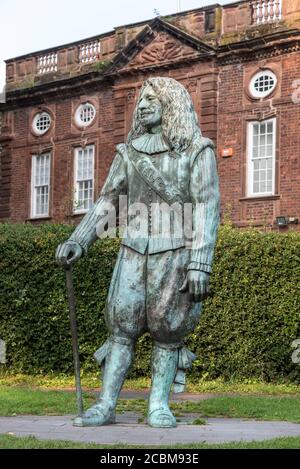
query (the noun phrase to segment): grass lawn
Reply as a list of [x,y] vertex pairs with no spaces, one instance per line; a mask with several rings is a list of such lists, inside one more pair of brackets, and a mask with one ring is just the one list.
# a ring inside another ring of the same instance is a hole
[[220,444],[211,444],[201,443],[186,445],[160,446],[134,446],[122,444],[112,445],[83,444],[69,441],[47,440],[37,440],[36,438],[32,437],[21,438],[7,435],[0,435],[0,449],[107,449],[149,449],[153,448],[174,449],[300,449],[300,437],[288,437],[280,438],[258,442],[244,442]]
[[[274,384],[257,381],[239,382],[226,382],[221,379],[212,381],[200,380],[194,383],[188,382],[187,391],[191,392],[210,393],[232,393],[258,395],[300,395],[300,385],[287,383],[278,383]],[[63,374],[41,375],[34,376],[23,374],[11,374],[2,372],[0,375],[0,386],[29,386],[41,389],[70,389],[74,388],[74,376]],[[129,379],[125,381],[124,389],[149,389],[150,385],[150,378],[140,378],[138,379]],[[82,373],[82,386],[87,389],[94,389],[99,387],[99,377],[95,374],[90,374]]]
[[[280,420],[300,423],[300,397],[298,387],[291,385],[272,385],[257,383],[245,388],[239,387],[240,395],[217,396],[196,402],[189,401],[172,403],[171,408],[179,419],[183,414],[192,413],[197,415],[196,422],[203,424],[203,418],[214,417],[225,417],[248,418],[263,420]],[[28,377],[20,375],[14,377],[1,375],[0,380],[0,416],[29,415],[57,415],[76,414],[76,399],[75,392],[65,390],[72,388],[73,383],[70,378]],[[0,449],[71,449],[75,448],[90,449],[123,449],[140,448],[147,449],[151,446],[134,446],[118,444],[111,446],[92,444],[83,444],[67,441],[42,441],[32,437],[21,438],[9,435],[0,435]],[[276,449],[300,448],[300,437],[285,437],[261,442],[214,444],[201,443],[186,445],[165,446],[160,448],[193,449]],[[133,399],[127,400],[121,399],[118,404],[117,412],[134,411],[140,415],[139,422],[143,422],[147,411],[147,402],[143,399]],[[87,390],[84,393],[84,404],[86,409],[95,402],[95,393],[89,390],[96,387],[91,380],[88,385],[84,383]],[[218,383],[215,388],[220,394],[223,385]],[[147,386],[141,383],[134,387],[140,389]],[[52,390],[54,384],[59,386],[60,390]],[[131,382],[131,390],[136,383]]]
[[[262,420],[280,420],[300,423],[300,397],[290,397],[284,396],[280,397],[272,396],[263,397],[255,396],[220,396],[196,402],[187,401],[180,403],[172,403],[171,407],[179,418],[182,413],[198,413],[200,417],[227,417],[254,418]],[[74,392],[60,391],[49,391],[19,387],[14,387],[2,386],[0,389],[0,416],[8,416],[32,414],[33,415],[63,415],[76,413],[76,401]],[[127,400],[121,399],[118,405],[117,412],[135,411],[141,414],[142,416],[146,414],[147,402],[142,399],[137,399]],[[95,399],[94,393],[88,392],[84,392],[84,398],[85,408],[94,403]]]

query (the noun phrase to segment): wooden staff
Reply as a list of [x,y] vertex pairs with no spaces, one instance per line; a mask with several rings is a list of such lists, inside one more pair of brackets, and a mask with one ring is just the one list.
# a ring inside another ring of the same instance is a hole
[[76,310],[76,303],[72,275],[72,269],[70,265],[65,266],[66,279],[66,283],[68,295],[69,309],[69,313],[71,329],[72,341],[73,354],[74,366],[75,378],[76,392],[77,402],[78,416],[81,416],[83,413],[83,403],[81,382],[80,373],[80,362],[79,358],[78,337],[77,329]]

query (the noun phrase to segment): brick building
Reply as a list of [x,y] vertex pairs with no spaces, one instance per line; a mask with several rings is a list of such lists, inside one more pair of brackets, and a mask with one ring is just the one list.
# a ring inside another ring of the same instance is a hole
[[89,39],[7,60],[6,103],[1,105],[0,136],[0,220],[39,222],[43,221],[76,222],[95,200],[105,179],[114,154],[115,144],[125,141],[140,85],[148,76],[166,75],[181,81],[188,89],[194,101],[203,134],[215,140],[222,199],[222,213],[228,212],[235,225],[241,227],[249,225],[277,228],[276,217],[283,216],[283,224],[289,221],[287,229],[299,229],[295,219],[300,217],[300,0],[258,0],[236,2],[222,6],[218,4],[122,27]]

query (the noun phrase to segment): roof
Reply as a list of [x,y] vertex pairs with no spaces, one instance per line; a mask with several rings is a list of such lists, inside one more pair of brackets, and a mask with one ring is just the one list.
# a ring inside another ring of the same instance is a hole
[[[128,29],[145,25],[154,20],[156,18],[151,18],[140,22],[132,23],[127,24],[118,26],[113,30],[95,35],[91,37],[81,39],[68,43],[62,44],[45,49],[40,50],[32,52],[11,58],[5,60],[6,63],[21,59],[53,52],[61,49],[70,47],[75,45],[79,43],[83,43],[88,42],[110,36],[114,34],[117,29],[126,28]],[[225,5],[221,5],[217,3],[210,5],[203,6],[199,8],[187,10],[180,12],[162,16],[160,17],[155,17],[160,19],[167,18],[175,18],[179,16],[184,16],[191,13],[212,10],[218,7],[226,8],[232,6],[244,3],[248,0],[241,0],[239,1],[230,3]]]

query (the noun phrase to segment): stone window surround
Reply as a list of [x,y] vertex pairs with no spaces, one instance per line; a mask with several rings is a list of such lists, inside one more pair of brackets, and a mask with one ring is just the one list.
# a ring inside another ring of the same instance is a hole
[[[266,102],[274,98],[281,98],[282,72],[282,64],[280,60],[275,60],[269,61],[264,59],[259,67],[257,64],[244,64],[243,68],[244,72],[243,84],[244,92],[243,104],[245,106],[249,105],[249,102],[253,104],[255,103]],[[259,72],[263,72],[265,71],[270,71],[275,75],[276,79],[276,85],[273,89],[267,96],[263,97],[256,97],[251,94],[250,87],[251,81]]]

